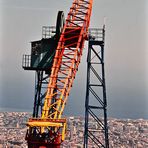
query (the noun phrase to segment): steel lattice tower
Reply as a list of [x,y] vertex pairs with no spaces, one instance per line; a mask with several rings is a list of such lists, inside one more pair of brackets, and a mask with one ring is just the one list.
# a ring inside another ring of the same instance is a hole
[[108,130],[107,119],[107,110],[106,89],[105,80],[104,59],[104,48],[105,30],[105,26],[103,26],[103,29],[90,29],[90,32],[88,44],[88,48],[87,67],[87,82],[86,91],[85,112],[85,123],[84,144],[84,148],[88,148],[90,143],[94,148],[98,147],[102,148],[109,148]]

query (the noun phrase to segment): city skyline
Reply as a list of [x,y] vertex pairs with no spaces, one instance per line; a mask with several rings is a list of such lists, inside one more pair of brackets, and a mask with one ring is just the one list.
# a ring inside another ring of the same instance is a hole
[[[127,0],[114,0],[109,1],[105,0],[94,0],[93,10],[91,20],[91,27],[102,27],[104,22],[104,18],[106,18],[105,27],[106,25],[105,44],[105,63],[108,109],[108,117],[127,118],[144,118],[148,119],[148,75],[148,66],[147,49],[148,45],[146,41],[148,36],[148,31],[147,27],[148,23],[147,19],[148,15],[147,9],[148,3],[146,0],[142,1],[134,0],[129,1]],[[24,1],[14,0],[13,2],[10,0],[0,0],[0,31],[2,32],[0,36],[0,108],[7,108],[14,111],[22,110],[23,111],[32,111],[34,95],[34,72],[24,71],[22,68],[22,54],[30,54],[30,42],[41,39],[42,33],[42,26],[46,26],[55,25],[58,10],[63,10],[66,17],[73,1],[61,0],[63,1],[46,0],[42,2],[38,0],[28,0]],[[85,94],[86,82],[86,68],[87,46],[87,41],[86,44],[79,69],[65,109],[65,115],[84,115]]]
[[[108,119],[109,133],[109,140],[110,148],[118,147],[127,148],[136,147],[141,148],[145,148],[148,146],[147,139],[147,135],[148,120],[131,120],[125,119],[127,120],[120,119],[110,118]],[[9,112],[1,113],[0,111],[0,147],[13,147],[18,148],[16,147],[26,148],[27,144],[25,140],[26,130],[27,132],[26,123],[28,117],[29,119],[30,114],[26,113],[21,113],[15,112],[7,113]],[[72,117],[67,117],[67,135],[65,140],[62,144],[61,148],[83,148],[84,132],[84,118],[80,117],[76,117],[70,116]],[[90,122],[90,126],[93,127],[94,133],[96,138],[99,138],[99,140],[103,140],[103,136],[101,132],[98,125],[91,117]],[[96,148],[98,147],[90,138],[88,142],[88,147],[92,147]]]

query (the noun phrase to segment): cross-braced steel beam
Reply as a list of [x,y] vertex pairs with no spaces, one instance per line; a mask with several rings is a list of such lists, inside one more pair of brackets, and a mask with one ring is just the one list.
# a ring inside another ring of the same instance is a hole
[[104,45],[105,27],[102,28],[104,29],[90,29],[89,42],[88,48],[87,67],[87,84],[86,91],[85,112],[85,123],[84,144],[84,148],[88,148],[92,146],[92,144],[94,148],[109,148],[108,130],[107,119],[107,107],[106,90],[105,81],[104,60]]

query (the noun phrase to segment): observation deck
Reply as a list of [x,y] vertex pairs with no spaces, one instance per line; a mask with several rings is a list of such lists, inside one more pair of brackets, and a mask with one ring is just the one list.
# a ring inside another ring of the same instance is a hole
[[102,28],[90,28],[89,31],[89,39],[88,39],[90,43],[92,43],[94,45],[99,45],[104,44],[105,36],[105,28],[104,27]]
[[51,69],[55,52],[58,42],[58,37],[56,35],[56,27],[52,26],[43,26],[42,29],[42,39],[37,41],[32,41],[31,44],[31,55],[23,55],[22,66],[24,69],[25,70],[41,70],[46,71]]

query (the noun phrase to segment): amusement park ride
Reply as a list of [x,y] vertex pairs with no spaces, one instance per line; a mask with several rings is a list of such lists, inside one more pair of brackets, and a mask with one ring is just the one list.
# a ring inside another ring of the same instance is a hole
[[[105,83],[104,70],[104,38],[105,28],[101,29],[93,29],[89,31],[90,17],[91,16],[93,0],[74,0],[69,12],[66,20],[65,20],[63,11],[58,12],[56,27],[48,27],[44,26],[42,29],[42,39],[38,41],[31,42],[31,55],[23,55],[23,68],[26,70],[32,70],[36,71],[36,77],[35,88],[36,88],[34,101],[33,114],[27,123],[28,129],[26,134],[26,138],[29,148],[60,148],[61,143],[64,141],[66,134],[66,126],[67,128],[66,118],[63,118],[62,115],[76,75],[81,58],[85,40],[89,42],[88,56],[87,60],[88,64],[87,77],[87,88],[86,92],[85,113],[85,124],[84,143],[84,147],[87,148],[88,146],[88,140],[92,140],[95,146],[100,147],[109,148],[108,138],[107,121],[106,106],[107,108],[106,99]],[[89,122],[89,116],[91,116],[101,129],[100,132],[102,132],[104,136],[103,140],[99,140],[94,134],[92,129],[90,129]],[[99,104],[95,106],[90,105],[90,93],[95,97]],[[93,74],[98,80],[100,84],[91,84],[91,78],[90,72],[91,70]],[[98,73],[93,66],[93,64],[97,64],[101,65],[101,77],[100,72]],[[103,111],[103,121],[97,115],[95,110],[99,110]],[[94,87],[101,88],[102,92],[102,98],[96,93]],[[92,56],[96,56],[98,58],[98,62],[93,62]],[[93,46],[97,46],[100,47],[100,52],[96,50]],[[96,33],[92,36],[93,31]]]

